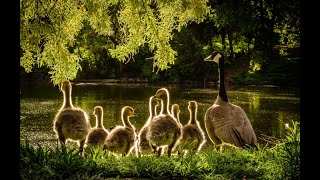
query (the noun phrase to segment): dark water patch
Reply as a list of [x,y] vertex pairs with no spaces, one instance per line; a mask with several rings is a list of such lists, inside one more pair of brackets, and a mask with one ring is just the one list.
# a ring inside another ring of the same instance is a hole
[[[90,119],[90,123],[95,127],[95,118],[92,113],[95,106],[102,106],[104,109],[104,125],[106,129],[118,125],[122,125],[121,118],[121,108],[128,105],[133,107],[138,116],[130,118],[131,123],[136,127],[137,131],[140,130],[148,118],[149,114],[148,102],[150,96],[154,95],[157,90],[162,87],[168,88],[171,100],[170,104],[179,104],[180,108],[180,120],[183,125],[189,120],[188,101],[194,100],[198,102],[198,114],[197,118],[204,131],[204,115],[206,111],[214,102],[218,93],[218,89],[216,85],[211,85],[204,88],[200,85],[191,84],[187,85],[176,85],[134,84],[72,83],[72,98],[74,106],[78,106],[87,112]],[[231,86],[227,88],[227,94],[230,102],[243,108],[251,122],[258,138],[262,136],[262,134],[279,138],[283,137],[285,130],[284,128],[286,123],[291,123],[291,120],[300,121],[300,94],[299,89],[289,89],[278,87],[264,87],[260,86],[254,87],[250,86],[242,87]],[[47,84],[29,85],[20,86],[20,123],[20,136],[21,140],[27,139],[35,143],[49,144],[54,144],[55,135],[53,131],[53,118],[60,108],[62,104],[63,100],[62,94],[59,90],[58,86],[54,86]],[[258,139],[258,143],[265,143],[262,141]]]

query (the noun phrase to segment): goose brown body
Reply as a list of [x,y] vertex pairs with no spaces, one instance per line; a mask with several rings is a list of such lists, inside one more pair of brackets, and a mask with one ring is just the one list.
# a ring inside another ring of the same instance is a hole
[[111,130],[105,142],[105,148],[112,152],[124,155],[124,156],[129,154],[134,146],[134,143],[136,139],[135,127],[129,122],[129,117],[135,115],[133,108],[129,106],[126,106],[122,108],[122,114],[121,112],[122,121],[124,126],[117,126]]
[[197,120],[197,105],[196,101],[189,101],[189,105],[188,107],[190,114],[190,119],[188,123],[182,127],[182,136],[180,140],[179,140],[177,144],[177,148],[179,148],[183,150],[187,150],[196,151],[200,150],[202,146],[206,141],[205,139],[205,135],[198,121]]
[[257,146],[257,138],[252,126],[246,114],[242,108],[229,102],[226,93],[224,85],[224,58],[223,53],[219,52],[215,52],[205,59],[207,61],[214,61],[218,63],[219,71],[219,78],[220,82],[219,93],[213,105],[206,111],[204,120],[205,124],[206,130],[211,141],[216,145],[220,145],[224,143],[228,143],[236,146],[237,147],[245,147],[245,145]]
[[66,81],[61,84],[61,86],[60,90],[63,92],[64,96],[64,101],[63,105],[56,115],[54,119],[54,131],[56,134],[59,140],[62,144],[66,144],[67,140],[77,141],[79,146],[80,152],[82,152],[86,138],[91,128],[89,121],[88,115],[81,108],[75,107],[73,105],[71,99],[71,83],[68,81]]
[[176,143],[177,141],[181,136],[181,128],[179,124],[174,117],[170,114],[169,113],[169,108],[168,110],[170,100],[169,99],[169,94],[167,89],[163,88],[162,88],[157,91],[155,96],[154,97],[161,100],[161,110],[160,114],[151,121],[148,127],[147,138],[153,146],[154,145],[158,147],[156,148],[168,147],[168,156],[172,155],[171,154],[172,149]]
[[156,107],[158,106],[158,102],[152,95],[149,100],[149,111],[150,115],[147,121],[143,127],[141,129],[138,135],[137,148],[138,156],[142,156],[140,155],[145,154],[152,152],[154,152],[156,151],[156,147],[151,145],[151,144],[147,138],[147,133],[148,127],[151,121],[156,115]]
[[96,117],[96,126],[93,128],[92,128],[87,137],[86,143],[88,146],[92,146],[98,148],[103,148],[105,141],[109,133],[104,127],[103,124],[103,108],[100,106],[96,106],[93,113]]

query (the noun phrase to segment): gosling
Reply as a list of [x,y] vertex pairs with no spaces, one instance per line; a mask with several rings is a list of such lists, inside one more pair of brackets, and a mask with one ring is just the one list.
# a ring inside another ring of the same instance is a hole
[[62,106],[56,115],[54,119],[54,124],[53,129],[56,134],[58,139],[62,145],[66,144],[67,140],[76,141],[78,144],[80,153],[82,153],[87,136],[91,128],[88,115],[81,108],[73,106],[71,97],[72,87],[70,81],[64,81],[61,85],[60,89],[63,93],[64,97],[64,101]]
[[146,136],[147,132],[147,128],[151,121],[156,115],[156,109],[159,103],[153,96],[149,98],[149,112],[150,114],[148,119],[144,126],[141,129],[138,135],[138,139],[136,147],[137,147],[137,152],[138,157],[141,157],[142,154],[147,154],[151,152],[156,152],[156,147],[151,145],[149,141]]
[[93,128],[92,128],[87,137],[86,144],[89,147],[91,147],[103,149],[104,145],[104,143],[109,133],[104,127],[103,122],[103,109],[101,106],[97,106],[94,108],[93,115],[97,116],[96,117],[96,126]]
[[[169,105],[170,101],[169,94],[168,90],[165,88],[160,88],[156,93],[154,97],[155,98],[161,100],[161,110],[160,114],[151,121],[148,127],[147,138],[153,146],[154,145],[160,149],[160,148],[167,147],[168,149],[167,153],[170,158],[172,149],[175,145],[177,141],[181,136],[181,127],[174,117],[169,113]],[[158,152],[160,156],[160,151],[158,151]]]
[[129,117],[136,115],[133,108],[129,106],[126,106],[122,108],[121,116],[122,120],[124,126],[116,126],[116,127],[112,129],[107,138],[105,144],[105,148],[108,150],[117,154],[122,154],[122,156],[125,156],[129,154],[133,148],[135,143],[134,144],[136,137],[135,128],[129,121]]
[[203,145],[206,141],[204,131],[202,130],[198,120],[197,119],[197,102],[195,101],[189,101],[188,106],[189,111],[190,115],[190,119],[188,123],[182,127],[182,138],[177,142],[177,146],[175,147],[175,151],[178,150],[182,150],[183,154],[188,151],[195,152],[200,151]]

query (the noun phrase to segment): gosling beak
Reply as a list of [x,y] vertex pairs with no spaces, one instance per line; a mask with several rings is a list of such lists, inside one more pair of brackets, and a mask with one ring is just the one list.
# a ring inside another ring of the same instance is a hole
[[155,95],[152,97],[157,100],[161,100]]
[[136,113],[133,114],[134,117],[138,117],[138,114]]

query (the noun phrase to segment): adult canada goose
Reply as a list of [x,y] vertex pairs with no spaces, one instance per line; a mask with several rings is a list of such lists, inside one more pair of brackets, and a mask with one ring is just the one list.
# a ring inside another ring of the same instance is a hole
[[104,147],[110,151],[118,154],[122,154],[124,156],[128,155],[131,151],[131,150],[134,146],[134,144],[136,137],[135,128],[129,121],[129,117],[136,115],[133,108],[129,106],[126,106],[122,108],[121,115],[122,121],[124,126],[118,126],[114,127],[107,137]]
[[86,138],[91,128],[89,121],[88,115],[81,108],[73,106],[71,96],[72,89],[71,84],[69,81],[64,81],[61,85],[60,89],[63,93],[64,97],[64,101],[62,106],[61,108],[56,115],[54,119],[54,131],[56,134],[59,140],[62,144],[66,144],[67,140],[77,141],[79,146],[80,153],[82,153]]
[[91,130],[88,135],[86,140],[86,144],[89,146],[93,146],[94,147],[103,149],[104,143],[109,133],[104,127],[103,124],[103,108],[100,106],[96,106],[93,113],[96,117],[96,126],[93,128]]
[[197,119],[197,102],[195,101],[189,101],[188,109],[189,109],[190,114],[190,118],[187,124],[183,126],[182,131],[182,136],[179,140],[175,149],[187,150],[192,151],[199,151],[204,143],[206,142],[205,135]]
[[156,107],[159,105],[158,100],[156,100],[153,96],[149,98],[149,112],[150,114],[148,119],[144,126],[141,129],[138,135],[137,148],[138,155],[139,157],[143,154],[145,154],[156,151],[156,147],[151,145],[149,141],[146,136],[147,132],[147,128],[151,121],[156,115]]
[[168,156],[171,156],[171,152],[178,139],[181,137],[181,127],[174,117],[170,114],[169,113],[169,105],[170,101],[169,94],[168,90],[165,88],[160,88],[156,93],[154,97],[154,98],[162,100],[161,101],[161,110],[160,114],[151,121],[148,127],[147,138],[153,146],[154,145],[158,147],[156,148],[168,147]]
[[228,143],[234,145],[237,147],[245,147],[247,144],[256,147],[257,143],[256,135],[248,118],[246,114],[242,108],[229,102],[227,96],[224,83],[224,56],[222,52],[215,52],[203,60],[208,61],[213,61],[218,63],[219,79],[220,83],[218,95],[213,105],[206,111],[205,116],[205,127],[209,137],[216,147],[220,146],[220,151],[222,148],[221,144]]

